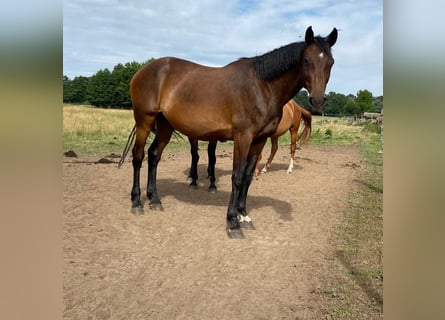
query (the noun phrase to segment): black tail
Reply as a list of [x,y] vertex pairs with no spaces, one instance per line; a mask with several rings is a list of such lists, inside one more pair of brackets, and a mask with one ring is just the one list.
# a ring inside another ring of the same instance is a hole
[[123,164],[128,153],[133,143],[135,136],[136,130],[136,126],[134,126],[128,138],[127,143],[125,147],[120,160],[118,164],[118,168],[120,168],[122,164]]
[[[121,156],[121,158],[118,164],[118,168],[120,168],[124,162],[127,155],[134,141],[136,132],[136,125],[135,125],[130,133],[129,137],[128,138],[127,143]],[[155,121],[150,133],[151,134],[152,133],[156,135],[157,128],[159,124],[157,118],[157,121]],[[184,140],[184,137],[175,130],[173,133],[176,137],[181,139]],[[156,118],[163,117],[164,117],[163,113],[159,113]]]

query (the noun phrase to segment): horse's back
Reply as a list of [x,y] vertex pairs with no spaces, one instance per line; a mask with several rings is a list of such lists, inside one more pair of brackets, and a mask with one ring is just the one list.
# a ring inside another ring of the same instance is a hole
[[205,140],[215,137],[215,140],[232,140],[233,109],[237,106],[235,102],[246,96],[247,86],[242,80],[246,80],[238,74],[244,67],[233,63],[222,67],[209,67],[178,58],[170,57],[164,57],[147,64],[134,75],[130,87],[134,111],[147,114],[162,112],[172,126],[183,134]]

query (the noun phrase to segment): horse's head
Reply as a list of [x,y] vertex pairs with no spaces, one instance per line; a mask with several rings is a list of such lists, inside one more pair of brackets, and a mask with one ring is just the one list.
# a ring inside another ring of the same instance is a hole
[[307,28],[305,36],[306,47],[303,53],[302,59],[304,83],[304,87],[308,90],[309,96],[309,102],[311,106],[311,112],[314,114],[321,114],[326,100],[325,95],[326,86],[330,76],[330,73],[334,60],[331,53],[331,48],[335,43],[337,39],[338,33],[336,28],[325,38],[318,36],[314,37],[313,31],[311,27]]

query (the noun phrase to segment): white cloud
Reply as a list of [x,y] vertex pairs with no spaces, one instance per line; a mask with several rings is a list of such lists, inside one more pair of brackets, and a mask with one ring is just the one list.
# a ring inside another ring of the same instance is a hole
[[294,0],[232,1],[209,0],[195,1],[89,0],[64,0],[64,73],[71,78],[78,75],[89,76],[104,68],[112,69],[116,64],[134,61],[142,62],[152,57],[175,56],[212,66],[221,66],[239,58],[263,53],[288,43],[303,40],[306,28],[311,24],[316,34],[326,35],[336,26],[340,31],[338,41],[333,50],[336,63],[327,89],[345,94],[354,93],[361,89],[368,89],[375,95],[382,95],[382,52],[383,34],[382,2],[370,0],[364,1],[335,1],[317,0],[303,3]]

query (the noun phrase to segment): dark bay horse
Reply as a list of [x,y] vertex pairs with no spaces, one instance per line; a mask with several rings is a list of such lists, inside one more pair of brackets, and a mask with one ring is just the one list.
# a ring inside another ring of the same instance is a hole
[[308,90],[310,103],[314,112],[321,113],[325,100],[325,90],[334,60],[331,53],[331,48],[336,42],[338,33],[335,27],[327,37],[315,36],[310,26],[305,33],[305,40],[289,44],[262,55],[251,58],[242,58],[222,67],[209,67],[173,57],[160,58],[142,67],[133,77],[130,83],[130,91],[135,122],[135,142],[132,150],[133,178],[133,185],[131,193],[132,211],[136,214],[143,213],[140,185],[140,170],[143,159],[146,140],[156,121],[156,135],[148,150],[148,171],[147,194],[151,209],[163,210],[156,186],[157,166],[163,151],[175,130],[189,137],[207,141],[234,140],[232,178],[232,189],[227,211],[227,232],[230,238],[245,238],[241,229],[241,224],[251,225],[251,220],[247,213],[246,204],[248,190],[252,179],[257,158],[265,143],[267,138],[275,132],[282,115],[282,106],[304,87]]
[[[297,104],[292,98],[291,100],[284,105],[281,119],[275,132],[271,137],[271,152],[265,166],[260,172],[264,173],[268,171],[278,148],[278,138],[289,131],[291,136],[290,153],[290,163],[287,172],[292,173],[294,160],[298,142],[302,145],[309,143],[311,131],[312,117],[311,113]],[[216,149],[217,141],[210,141],[208,144],[208,158],[207,177],[210,180],[209,191],[213,193],[217,191],[215,174],[216,154]],[[194,138],[189,137],[191,156],[191,164],[188,176],[191,187],[197,187],[197,181],[198,177],[197,166],[199,160],[198,147],[198,140]],[[256,177],[260,174],[259,167],[260,161],[262,157],[262,152],[260,152],[255,166],[254,175]],[[300,127],[301,119],[305,123],[300,135],[298,133]]]

